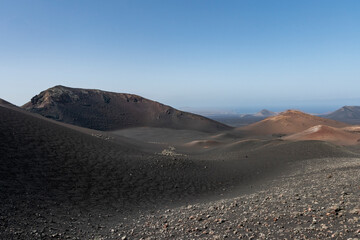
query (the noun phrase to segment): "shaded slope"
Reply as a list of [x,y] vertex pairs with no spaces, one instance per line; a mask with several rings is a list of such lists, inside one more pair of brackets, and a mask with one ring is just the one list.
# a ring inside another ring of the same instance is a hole
[[260,135],[283,134],[291,134],[306,130],[311,127],[318,125],[323,125],[335,127],[344,127],[349,126],[344,123],[307,114],[299,111],[293,110],[289,110],[279,114],[279,115],[267,118],[261,121],[242,128],[237,128],[238,131],[243,131],[250,135]]
[[[141,153],[130,148],[111,143],[54,123],[8,108],[0,107],[0,135],[2,141],[0,147],[0,170],[1,186],[4,198],[7,194],[24,194],[64,200],[77,201],[90,199],[91,193],[95,193],[102,188],[101,181],[94,185],[95,179],[100,179],[106,175],[109,179],[116,174],[120,174],[116,170],[120,170],[125,172],[129,170],[128,161]],[[95,169],[97,164],[104,167],[108,165],[109,169],[103,168],[104,172]],[[112,173],[109,167],[117,163],[119,167]]]
[[37,113],[49,118],[68,123],[88,128],[100,130],[114,130],[132,127],[142,127],[140,126],[171,128],[178,129],[189,129],[207,132],[215,132],[221,130],[227,130],[232,128],[225,125],[198,115],[180,111],[168,106],[144,98],[136,95],[119,93],[108,92],[97,90],[82,89],[70,88],[62,86],[56,86],[42,92],[31,99],[31,101],[22,107],[32,112]]
[[0,106],[8,107],[15,108],[19,108],[15,105],[14,105],[11,103],[5,100],[0,98]]
[[[89,229],[100,231],[89,222],[95,222],[96,226],[105,224],[103,217],[109,214],[120,214],[148,206],[154,207],[158,204],[167,204],[211,192],[216,189],[220,189],[227,177],[210,167],[205,171],[202,163],[180,158],[174,159],[158,155],[147,154],[130,146],[112,142],[77,131],[60,123],[32,114],[21,109],[13,109],[9,107],[0,106],[0,213],[2,220],[0,227],[0,239],[28,239],[51,238],[68,238],[56,234],[62,231],[66,231],[66,235],[77,236],[81,239],[89,239]],[[44,233],[47,237],[39,236]],[[92,210],[92,215],[87,213]]]
[[101,203],[115,203],[126,206],[154,204],[157,200],[170,201],[196,195],[216,188],[216,178],[221,176],[214,176],[214,180],[209,180],[207,173],[201,172],[202,166],[189,160],[173,160],[163,156],[147,154],[128,146],[112,142],[79,132],[48,120],[0,106],[0,174],[1,202],[14,201],[8,199],[16,199],[22,201],[27,198],[42,202],[51,201],[92,206]]

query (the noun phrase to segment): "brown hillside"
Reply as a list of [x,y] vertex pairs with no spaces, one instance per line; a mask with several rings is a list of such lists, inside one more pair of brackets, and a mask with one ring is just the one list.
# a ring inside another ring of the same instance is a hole
[[151,127],[159,127],[179,129],[190,129],[208,132],[213,132],[231,129],[231,127],[198,115],[180,111],[173,108],[145,98],[136,95],[95,90],[71,88],[62,86],[56,86],[42,92],[34,97],[26,104],[22,107],[28,110],[59,121],[97,130],[114,130],[132,127],[140,127],[144,126]]
[[267,118],[261,121],[238,129],[239,130],[243,130],[247,132],[252,135],[260,135],[283,134],[291,134],[300,132],[317,125],[324,125],[339,128],[348,126],[347,124],[333,120],[319,117],[307,114],[299,111],[293,110],[288,110],[279,114],[279,115]]

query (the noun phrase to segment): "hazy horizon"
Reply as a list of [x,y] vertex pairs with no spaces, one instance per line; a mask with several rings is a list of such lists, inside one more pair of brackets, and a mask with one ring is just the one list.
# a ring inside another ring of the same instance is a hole
[[0,97],[17,105],[24,104],[41,91],[56,85],[84,88],[94,88],[108,91],[132,93],[178,108],[211,109],[233,110],[245,113],[258,111],[264,108],[274,111],[279,111],[294,108],[308,112],[321,113],[334,110],[345,105],[360,105],[359,92],[360,34],[358,30],[360,1],[319,1],[123,1],[0,1],[0,8],[0,69]]
[[[266,104],[262,105],[260,104],[255,106],[251,105],[250,106],[228,107],[225,106],[221,107],[199,107],[183,106],[177,107],[181,110],[203,115],[205,116],[230,114],[253,114],[258,112],[264,109],[275,112],[281,112],[292,109],[302,111],[311,114],[324,114],[336,111],[342,107],[347,106],[359,106],[360,99],[354,99],[350,101],[339,101],[340,103],[333,104],[327,105],[304,105],[293,103],[295,104],[281,105],[268,105]],[[354,104],[346,104],[350,102]]]

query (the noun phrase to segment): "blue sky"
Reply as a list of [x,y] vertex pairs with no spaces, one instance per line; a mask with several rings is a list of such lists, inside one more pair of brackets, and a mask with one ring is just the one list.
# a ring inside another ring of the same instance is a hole
[[134,93],[179,108],[185,107],[197,109],[233,109],[250,112],[266,108],[277,111],[289,108],[296,108],[307,111],[327,111],[345,105],[360,105],[360,1],[333,1],[329,0],[301,1],[271,1],[265,0],[231,1],[169,0],[94,1],[12,1],[0,0],[0,97],[21,106],[39,92],[55,85],[62,85],[85,88],[94,88],[111,91]]

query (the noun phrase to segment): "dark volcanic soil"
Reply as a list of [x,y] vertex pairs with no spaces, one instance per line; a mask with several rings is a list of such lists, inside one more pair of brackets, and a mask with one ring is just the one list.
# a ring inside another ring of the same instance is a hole
[[[9,196],[35,196],[63,202],[91,204],[101,202],[119,202],[124,205],[140,205],[140,202],[152,202],[161,198],[166,202],[168,195],[172,199],[182,198],[182,196],[192,195],[191,192],[200,192],[207,191],[208,185],[212,190],[216,180],[202,179],[203,171],[198,170],[203,168],[203,163],[191,161],[184,156],[173,157],[155,153],[151,154],[143,152],[134,146],[110,139],[107,135],[84,133],[62,124],[24,112],[20,109],[16,110],[0,106],[0,131],[1,143],[0,147],[1,171],[0,178],[2,186],[2,197]],[[199,181],[193,181],[194,176],[199,177]],[[188,193],[183,191],[188,188]],[[204,176],[209,175],[205,171]]]
[[360,159],[337,159],[314,159],[293,164],[293,170],[269,182],[259,185],[257,189],[249,193],[233,198],[200,204],[194,204],[172,209],[165,209],[143,214],[134,218],[125,218],[113,225],[109,230],[110,234],[109,239],[115,239],[119,237],[125,237],[129,239],[260,239],[358,239],[360,235]]
[[[151,143],[131,141],[114,134],[84,129],[53,121],[6,104],[0,104],[0,239],[164,239],[175,238],[179,239],[200,238],[206,239],[239,238],[296,238],[356,237],[359,230],[359,163],[356,145],[349,149],[318,141],[290,142],[279,139],[255,140],[234,139],[231,134],[225,133],[218,139],[232,138],[231,142],[205,149],[202,143],[198,149]],[[209,136],[193,131],[184,131],[179,138],[168,138],[181,146],[186,141]],[[144,133],[144,140],[151,141],[157,130],[166,143],[167,134],[174,134],[170,130],[156,129]],[[126,132],[131,138],[131,131]]]

